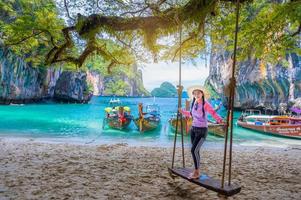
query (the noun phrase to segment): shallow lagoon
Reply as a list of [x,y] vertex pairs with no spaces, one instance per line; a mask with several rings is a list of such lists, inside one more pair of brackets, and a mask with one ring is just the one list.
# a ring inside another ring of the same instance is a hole
[[[177,98],[156,98],[155,103],[159,105],[161,110],[162,124],[160,128],[154,131],[140,134],[132,121],[128,130],[122,131],[106,129],[103,131],[102,126],[104,115],[104,108],[108,106],[109,97],[93,97],[89,104],[58,104],[53,102],[41,104],[15,105],[5,106],[0,106],[0,115],[1,119],[0,130],[0,137],[11,138],[27,138],[36,140],[40,140],[52,142],[68,142],[88,144],[107,143],[127,143],[131,145],[171,146],[173,143],[173,136],[168,125],[168,120],[176,110],[177,102]],[[300,145],[300,140],[295,140],[272,136],[268,136],[263,134],[244,129],[235,125],[234,128],[234,142],[239,145],[256,146],[281,147]],[[154,98],[121,98],[122,102],[130,107],[134,116],[137,116],[138,108],[138,103],[142,102],[144,105],[153,103]],[[210,135],[207,137],[207,145],[215,146],[221,146],[224,139]],[[240,114],[239,112],[235,112],[235,123]],[[224,116],[226,113],[224,109],[220,109],[220,114]],[[189,136],[186,136],[185,139],[188,145]]]

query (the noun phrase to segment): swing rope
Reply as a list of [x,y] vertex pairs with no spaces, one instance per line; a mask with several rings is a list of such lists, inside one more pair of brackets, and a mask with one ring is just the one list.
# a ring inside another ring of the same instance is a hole
[[236,83],[235,76],[236,59],[237,49],[238,32],[239,10],[240,4],[239,0],[237,0],[236,3],[236,19],[235,30],[234,49],[232,67],[232,75],[230,79],[230,86],[229,84],[230,90],[230,95],[228,105],[227,122],[227,126],[225,138],[224,155],[223,166],[222,179],[221,184],[222,188],[224,187],[225,177],[226,166],[227,152],[228,135],[229,131],[229,124],[230,126],[230,137],[229,158],[229,164],[228,185],[231,185],[232,165],[232,154],[233,134],[233,114],[234,100]]
[[184,169],[185,167],[185,163],[184,146],[184,142],[183,123],[183,116],[180,112],[179,110],[181,109],[182,103],[182,95],[183,87],[181,82],[182,66],[182,26],[179,20],[178,16],[177,15],[176,20],[179,25],[179,85],[177,86],[178,88],[178,100],[176,124],[176,127],[174,141],[173,155],[172,160],[172,170],[174,167],[174,163],[176,144],[177,136],[179,123],[179,119],[180,117],[181,137],[182,155],[182,164]]

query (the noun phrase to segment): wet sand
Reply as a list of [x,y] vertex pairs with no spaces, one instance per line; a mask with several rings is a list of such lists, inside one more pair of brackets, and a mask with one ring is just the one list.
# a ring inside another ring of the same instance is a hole
[[[0,142],[0,199],[125,199],[226,199],[225,197],[178,178],[174,180],[169,176],[167,169],[171,163],[172,148],[144,147],[131,147],[126,144],[99,145],[54,144],[29,141],[8,141],[3,138]],[[242,192],[227,199],[301,199],[301,149],[297,148],[276,149],[266,148],[251,148],[246,147],[233,150],[233,182],[240,183]],[[201,150],[201,170],[215,177],[221,177],[223,150],[206,148]],[[187,166],[193,166],[188,147],[186,153]],[[177,149],[177,156],[176,165],[181,166],[180,149]]]

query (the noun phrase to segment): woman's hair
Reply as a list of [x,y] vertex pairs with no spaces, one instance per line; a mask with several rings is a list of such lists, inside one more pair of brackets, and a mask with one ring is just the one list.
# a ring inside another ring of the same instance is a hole
[[194,96],[193,98],[190,111],[190,115],[192,116],[192,111],[196,98]]
[[[202,107],[203,117],[205,117],[205,109],[204,111],[205,101],[204,92],[201,90],[200,90],[202,94]],[[191,108],[190,114],[192,115],[192,110],[196,99],[197,98],[193,97]]]
[[205,99],[203,91],[202,92],[203,96],[202,94],[202,107],[203,117],[205,117],[205,112],[204,108],[205,104]]

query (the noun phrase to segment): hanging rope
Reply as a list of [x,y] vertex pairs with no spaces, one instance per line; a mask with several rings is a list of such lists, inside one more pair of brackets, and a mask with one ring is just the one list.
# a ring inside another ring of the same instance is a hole
[[182,103],[182,95],[183,87],[181,82],[182,66],[182,26],[180,21],[179,20],[178,16],[176,16],[176,21],[178,25],[179,23],[179,85],[177,86],[178,88],[178,103],[177,110],[176,127],[174,140],[174,144],[172,162],[172,168],[174,168],[174,163],[176,144],[177,137],[179,122],[179,117],[180,119],[181,137],[182,155],[182,164],[184,169],[185,167],[185,161],[184,146],[184,142],[183,123],[183,115],[178,111],[181,109]]
[[[178,105],[178,109],[179,107],[181,110],[182,104],[182,95],[183,87],[181,83],[181,79],[182,57],[182,26],[180,23],[179,32],[180,37],[179,40],[180,44],[179,55],[179,87],[178,85],[179,90],[179,94],[178,98],[179,100]],[[182,151],[182,156],[183,168],[185,168],[185,163],[184,146],[184,141],[183,124],[183,117],[182,113],[179,112],[179,109],[178,110],[179,115],[180,113],[181,129],[181,133]],[[178,121],[177,124],[178,126]]]
[[237,50],[238,30],[239,12],[239,8],[240,4],[239,0],[237,0],[236,5],[236,22],[235,29],[234,50],[233,56],[232,71],[232,75],[230,79],[230,86],[229,84],[230,89],[230,93],[228,107],[227,122],[227,126],[225,138],[224,155],[223,165],[223,169],[221,185],[222,189],[224,187],[225,173],[227,154],[227,146],[228,140],[229,126],[230,124],[230,137],[229,158],[229,170],[228,185],[231,185],[231,181],[232,161],[232,154],[233,134],[233,115],[234,99],[236,83],[235,76],[236,58]]

